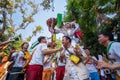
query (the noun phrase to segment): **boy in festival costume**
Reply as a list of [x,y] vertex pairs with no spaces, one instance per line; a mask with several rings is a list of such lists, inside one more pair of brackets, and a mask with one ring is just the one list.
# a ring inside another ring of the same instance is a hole
[[52,33],[57,33],[55,34],[62,33],[66,36],[68,36],[72,39],[75,33],[79,28],[79,25],[74,25],[74,27],[72,22],[66,22],[65,24],[64,22],[64,26],[63,24],[61,28],[56,28],[55,26],[54,30],[52,27],[49,27],[49,31]]
[[82,36],[82,32],[80,31],[79,24],[76,23],[76,20],[75,20],[71,22],[61,22],[60,26],[59,27],[58,29],[58,24],[56,27],[57,22],[55,18],[51,18],[47,20],[47,25],[49,30],[52,34],[56,33],[54,34],[63,33],[63,35],[68,36],[73,40],[76,40],[74,41],[78,42],[78,39],[74,39],[75,37],[78,38],[79,36],[79,40]]
[[[49,55],[45,55],[43,66],[44,68],[42,78],[42,80],[51,80],[52,78],[52,76],[54,72],[51,65],[52,64],[52,60],[54,56],[54,54],[47,54]],[[56,43],[55,42],[52,42],[48,43],[48,48],[50,49],[54,49],[56,45]]]
[[35,50],[34,48],[34,53],[30,62],[27,68],[26,76],[26,80],[42,80],[43,65],[44,57],[45,55],[52,54],[58,51],[61,51],[62,50],[61,46],[60,48],[50,49],[47,48],[47,43],[46,45],[47,42],[45,37],[43,36],[42,36],[38,38],[39,43],[38,46],[36,46]]

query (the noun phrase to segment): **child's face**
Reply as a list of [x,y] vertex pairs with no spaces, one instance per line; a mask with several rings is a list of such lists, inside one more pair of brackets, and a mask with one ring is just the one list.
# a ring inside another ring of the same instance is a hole
[[65,24],[65,26],[67,29],[71,28],[70,24],[66,23],[68,24]]

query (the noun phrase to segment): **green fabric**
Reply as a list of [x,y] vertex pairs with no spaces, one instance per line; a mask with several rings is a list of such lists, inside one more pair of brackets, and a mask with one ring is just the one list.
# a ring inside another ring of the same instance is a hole
[[36,41],[33,43],[32,44],[30,48],[31,49],[35,48],[39,43],[40,42]]
[[57,16],[57,27],[60,28],[62,21],[62,14],[58,13]]
[[111,46],[114,41],[112,41],[107,47],[107,54],[111,54],[110,53],[109,51]]

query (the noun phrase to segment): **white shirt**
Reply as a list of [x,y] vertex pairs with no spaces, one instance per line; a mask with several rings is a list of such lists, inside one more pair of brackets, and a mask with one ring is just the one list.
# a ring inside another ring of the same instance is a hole
[[[51,64],[53,56],[51,55],[47,56],[44,57],[44,62],[47,62],[44,66],[44,69],[51,68]],[[46,60],[47,60],[48,61],[46,61]]]
[[79,26],[77,26],[74,28],[66,29],[66,27],[64,25],[62,29],[60,29],[55,27],[55,30],[53,30],[51,26],[49,29],[49,30],[51,33],[55,33],[53,32],[57,33],[55,34],[62,33],[66,36],[69,36],[72,40],[74,35],[74,34],[79,28]]
[[[69,68],[70,66],[71,76],[73,78],[78,78],[78,76],[76,72],[74,66],[74,62],[73,64],[70,64]],[[67,59],[66,62],[68,62],[68,63],[72,61],[69,59],[69,58],[71,54],[64,48],[62,49],[65,50],[65,55]],[[67,49],[72,53],[74,53],[74,49],[73,46],[71,46]]]
[[30,65],[43,65],[44,57],[43,53],[42,55],[42,50],[47,49],[47,44],[45,43],[40,43],[36,48],[36,49],[29,64]]
[[13,67],[23,67],[26,61],[27,60],[23,59],[24,57],[24,53],[21,51],[17,52],[16,52],[11,55],[14,57],[14,62],[15,60]]
[[[87,62],[86,66],[88,70],[90,73],[97,72],[97,70],[93,62],[93,60],[91,60]],[[94,57],[91,58],[95,58],[93,59],[98,60]]]
[[[102,69],[100,69],[100,74],[101,76],[105,76],[104,70]],[[102,55],[98,55],[98,59],[99,61],[103,61],[103,59]]]
[[109,50],[110,54],[108,54],[110,59],[115,59],[115,62],[120,62],[120,43],[118,42],[113,42]]
[[[63,59],[63,62],[60,61],[60,53],[57,53],[55,57],[57,58],[58,66],[65,66],[66,62],[66,58]],[[64,53],[63,52],[63,54],[64,54]]]
[[[108,54],[109,58],[109,59],[114,60],[115,65],[116,64],[120,64],[120,43],[118,42],[113,42],[109,50],[110,54]],[[118,75],[120,76],[120,70],[117,70]],[[110,43],[109,42],[109,44],[110,44]]]

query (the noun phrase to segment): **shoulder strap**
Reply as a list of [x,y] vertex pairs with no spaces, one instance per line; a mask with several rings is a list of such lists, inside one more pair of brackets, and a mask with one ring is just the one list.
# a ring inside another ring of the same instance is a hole
[[110,43],[107,47],[107,54],[110,54],[109,51],[112,44],[113,43],[115,42],[113,41],[111,42]]
[[67,50],[67,52],[71,55],[74,53],[70,52],[65,46],[65,50]]

